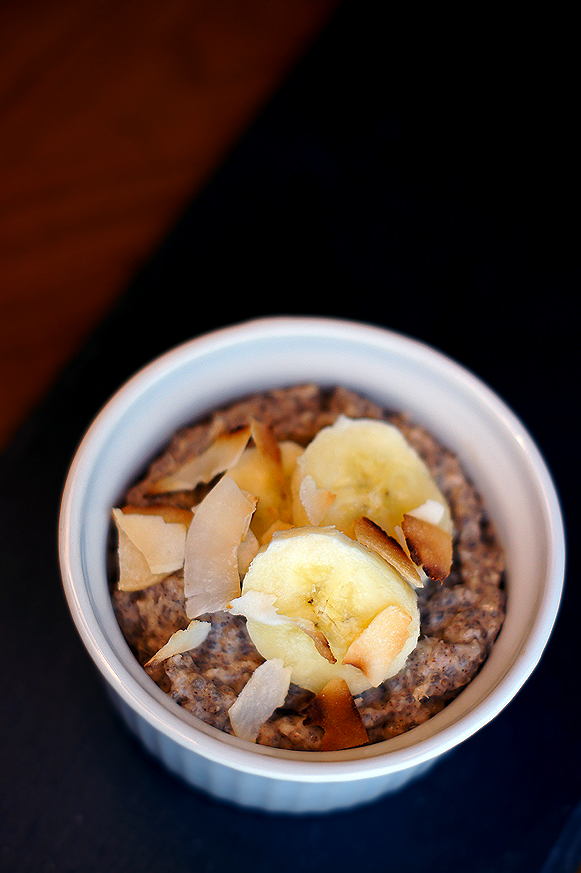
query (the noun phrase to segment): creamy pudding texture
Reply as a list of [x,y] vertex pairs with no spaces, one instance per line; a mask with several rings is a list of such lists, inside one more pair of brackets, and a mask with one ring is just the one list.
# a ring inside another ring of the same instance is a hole
[[[213,484],[179,488],[175,478],[185,464],[204,455],[219,434],[235,434],[255,420],[268,428],[279,443],[290,446],[285,454],[290,468],[302,448],[308,446],[319,432],[342,418],[386,421],[395,426],[422,459],[449,508],[453,532],[453,558],[450,572],[444,580],[424,578],[424,585],[415,589],[419,622],[417,641],[398,672],[376,686],[352,687],[353,699],[368,742],[374,743],[403,733],[436,714],[472,680],[486,659],[505,619],[504,557],[481,499],[462,469],[461,462],[424,429],[401,413],[384,410],[366,398],[344,388],[323,389],[309,384],[257,394],[213,413],[208,419],[178,431],[161,455],[153,460],[145,476],[130,488],[122,501],[136,512],[171,506],[182,512],[198,506]],[[194,616],[208,625],[203,641],[192,650],[175,653],[160,662],[150,661],[177,631],[187,629],[193,616],[187,610],[183,568],[172,570],[148,586],[135,591],[119,590],[117,553],[112,548],[111,591],[117,619],[129,646],[156,683],[184,708],[217,729],[233,733],[229,710],[264,659],[249,634],[245,616],[224,609]],[[325,722],[312,716],[315,692],[291,681],[285,699],[260,727],[255,742],[287,749],[315,751],[325,747]],[[256,518],[258,535],[265,535],[267,520],[265,515]],[[179,490],[162,491],[169,481]],[[290,508],[277,506],[283,518]]]

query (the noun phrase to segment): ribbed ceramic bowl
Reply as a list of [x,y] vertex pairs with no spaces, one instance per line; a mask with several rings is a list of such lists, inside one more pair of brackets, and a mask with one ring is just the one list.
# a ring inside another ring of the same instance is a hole
[[[537,665],[550,634],[558,610],[564,575],[564,535],[558,500],[549,473],[529,434],[503,401],[472,374],[437,351],[405,336],[358,323],[328,319],[284,317],[254,320],[194,339],[163,355],[139,372],[114,395],[91,425],[73,461],[64,491],[59,531],[61,567],[66,595],[75,624],[125,721],[152,754],[183,779],[213,796],[257,810],[291,812],[324,812],[360,804],[397,789],[426,770],[438,758],[494,718],[515,695]],[[506,552],[508,575],[508,608],[505,623],[491,654],[480,673],[456,699],[426,723],[397,738],[355,750],[327,753],[305,753],[277,750],[244,742],[207,726],[178,706],[155,685],[131,654],[114,617],[107,584],[106,547],[111,509],[126,487],[177,428],[230,401],[256,391],[306,382],[350,387],[393,409],[405,410],[457,454],[483,496]]]

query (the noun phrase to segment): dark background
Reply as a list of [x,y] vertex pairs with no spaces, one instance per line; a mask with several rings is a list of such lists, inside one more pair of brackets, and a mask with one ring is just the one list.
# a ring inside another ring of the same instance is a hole
[[152,356],[206,330],[269,313],[332,315],[384,325],[426,341],[473,370],[505,399],[528,427],[548,462],[560,494],[572,550],[579,518],[576,413],[579,396],[577,210],[574,65],[570,22],[558,18],[495,16],[488,7],[444,19],[440,9],[380,13],[379,4],[346,2],[174,228],[17,434],[0,461],[2,586],[0,617],[4,658],[1,733],[0,868],[17,871],[122,871],[349,870],[372,861],[386,871],[576,871],[581,859],[580,815],[581,775],[576,657],[579,599],[576,563],[572,558],[565,598],[554,636],[536,672],[510,706],[479,734],[462,744],[418,783],[363,809],[320,817],[261,816],[219,804],[186,787],[151,761],[117,720],[69,617],[60,584],[56,553],[58,505],[68,464],[86,426],[114,389]]

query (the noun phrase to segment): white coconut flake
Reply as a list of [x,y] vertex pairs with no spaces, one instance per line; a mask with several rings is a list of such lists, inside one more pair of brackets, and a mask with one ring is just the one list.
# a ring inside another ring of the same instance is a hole
[[310,524],[316,526],[320,525],[326,513],[337,497],[330,491],[318,487],[313,477],[309,473],[302,478],[299,488],[299,498],[302,504]]
[[400,525],[396,525],[394,531],[395,536],[400,545],[409,557],[409,549],[403,533],[403,531]]
[[157,664],[176,654],[180,654],[195,649],[205,641],[211,629],[211,624],[207,622],[192,620],[186,629],[176,631],[167,642],[145,665],[146,666]]
[[186,613],[189,618],[224,609],[228,603],[240,594],[240,577],[238,565],[238,550],[248,531],[250,522],[257,501],[241,489],[229,475],[225,474],[212,489],[197,508],[189,528],[186,542],[184,570],[184,591],[186,599]]
[[267,625],[279,625],[292,623],[290,619],[279,614],[274,605],[277,598],[275,594],[249,589],[229,604],[229,611],[235,614],[243,615],[248,619],[254,620]]
[[285,667],[282,659],[272,659],[266,661],[256,669],[229,710],[230,721],[234,732],[237,737],[251,742],[255,742],[261,726],[272,714],[276,708],[283,705],[289,689],[292,671],[290,667]]
[[422,504],[414,509],[409,511],[408,514],[435,525],[439,525],[445,513],[445,508],[439,501],[429,498]]

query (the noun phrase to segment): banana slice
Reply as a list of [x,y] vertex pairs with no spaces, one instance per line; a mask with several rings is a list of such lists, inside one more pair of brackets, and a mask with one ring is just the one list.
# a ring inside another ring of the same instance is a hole
[[346,681],[352,694],[358,694],[398,672],[417,643],[419,632],[419,611],[414,589],[400,574],[377,554],[334,528],[306,526],[275,534],[268,546],[262,548],[252,562],[243,583],[243,596],[252,591],[265,593],[281,621],[274,619],[274,614],[246,609],[248,633],[265,659],[279,659],[292,668],[292,682],[318,694],[331,679],[341,678]]
[[369,419],[351,419],[341,415],[333,425],[322,428],[298,459],[292,481],[294,523],[298,526],[309,525],[309,515],[304,500],[305,480],[320,492],[335,495],[329,502],[323,517],[316,522],[321,525],[332,525],[354,538],[354,521],[362,516],[369,518],[393,537],[405,514],[430,501],[435,501],[443,507],[438,525],[450,534],[452,528],[450,511],[446,501],[433,479],[426,465],[397,428],[387,422]]

